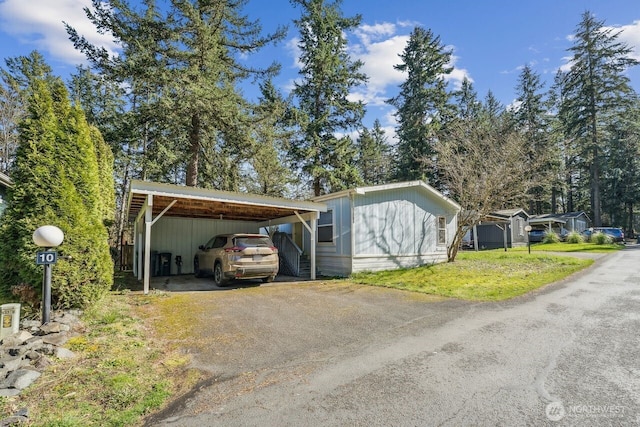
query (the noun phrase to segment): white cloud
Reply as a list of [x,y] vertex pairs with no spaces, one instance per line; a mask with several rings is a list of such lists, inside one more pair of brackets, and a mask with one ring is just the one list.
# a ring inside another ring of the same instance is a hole
[[399,54],[403,51],[410,36],[405,36],[395,35],[384,40],[377,42],[361,45],[360,53],[355,55],[353,59],[360,59],[364,64],[361,71],[367,75],[369,79],[366,87],[362,88],[357,91],[357,97],[370,105],[383,105],[388,97],[387,90],[389,86],[400,84],[405,78],[403,74],[393,67],[400,62]]
[[118,48],[109,34],[98,34],[94,25],[89,21],[82,8],[91,6],[91,0],[28,0],[28,7],[25,6],[25,0],[4,0],[0,5],[0,30],[14,37],[21,43],[48,54],[54,58],[73,65],[85,62],[85,58],[83,54],[75,49],[68,37],[63,22],[64,21],[77,30],[79,34],[85,36],[87,40],[96,45],[105,47],[110,53],[114,54]]
[[635,20],[632,24],[621,26],[616,29],[621,30],[619,40],[623,42],[633,49],[632,54],[633,58],[640,61],[640,20]]
[[359,27],[355,30],[355,33],[364,45],[369,45],[372,40],[378,40],[385,36],[389,36],[395,34],[396,30],[395,24],[389,23],[381,23],[372,25],[364,24]]

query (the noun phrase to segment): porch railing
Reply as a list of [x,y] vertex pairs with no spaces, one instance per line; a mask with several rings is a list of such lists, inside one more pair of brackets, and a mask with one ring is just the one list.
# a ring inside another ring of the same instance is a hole
[[274,244],[278,250],[280,263],[280,272],[289,275],[299,277],[301,272],[300,270],[302,251],[295,243],[287,233],[278,232],[274,234],[273,239]]

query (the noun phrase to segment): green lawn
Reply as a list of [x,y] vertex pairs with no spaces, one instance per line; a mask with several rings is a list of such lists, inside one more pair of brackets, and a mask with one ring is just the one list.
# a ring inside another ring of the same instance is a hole
[[352,275],[351,280],[357,283],[371,285],[388,287],[466,300],[495,301],[513,298],[550,283],[557,281],[591,265],[594,260],[532,252],[493,250],[495,251],[465,252],[458,254],[455,262],[438,264],[416,268],[369,273],[360,273]]
[[[624,245],[615,243],[598,245],[593,243],[566,243],[563,242],[559,243],[536,243],[531,245],[531,251],[534,252],[538,251],[547,252],[580,252],[603,253],[614,252],[624,248]],[[520,247],[509,249],[509,251],[515,251],[517,252],[528,251],[528,249],[526,246]]]

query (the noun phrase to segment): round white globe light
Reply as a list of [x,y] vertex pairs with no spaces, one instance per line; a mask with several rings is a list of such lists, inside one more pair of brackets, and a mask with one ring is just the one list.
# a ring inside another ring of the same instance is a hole
[[47,225],[46,226],[42,226],[35,230],[33,234],[33,240],[36,245],[42,247],[56,247],[60,245],[64,239],[64,235],[61,229],[55,226]]

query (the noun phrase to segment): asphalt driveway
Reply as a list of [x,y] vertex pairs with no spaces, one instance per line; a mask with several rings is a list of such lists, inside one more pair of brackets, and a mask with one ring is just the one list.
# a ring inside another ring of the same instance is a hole
[[395,290],[342,284],[337,282],[278,283],[240,287],[219,292],[184,292],[184,297],[198,317],[200,333],[185,350],[193,353],[195,366],[210,373],[210,378],[187,396],[148,420],[148,425],[175,426],[289,426],[522,425],[637,425],[640,417],[640,250],[636,245],[601,259],[587,272],[514,300],[498,303],[479,303],[437,298]]

